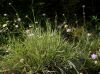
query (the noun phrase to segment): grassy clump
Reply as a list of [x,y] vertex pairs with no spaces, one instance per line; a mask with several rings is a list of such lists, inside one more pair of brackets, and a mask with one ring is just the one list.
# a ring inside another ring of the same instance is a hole
[[[3,70],[17,70],[23,72],[23,71],[27,72],[36,73],[44,73],[42,74],[48,73],[54,73],[54,72],[58,74],[68,73],[71,74],[76,73],[74,74],[79,74],[80,70],[81,71],[87,72],[89,69],[93,69],[95,71],[100,66],[100,62],[99,59],[100,53],[98,52],[100,48],[99,49],[100,43],[100,38],[98,37],[93,37],[93,35],[91,35],[84,31],[81,32],[83,32],[82,34],[78,36],[78,40],[76,42],[75,40],[71,41],[62,39],[61,32],[56,30],[52,30],[50,26],[47,26],[47,31],[44,31],[41,27],[37,27],[30,29],[26,30],[24,34],[26,33],[26,37],[23,42],[20,39],[12,38],[9,39],[9,43],[6,48],[7,50],[7,55],[3,56],[2,60],[0,62],[0,69]],[[98,55],[94,58],[92,58],[91,55],[93,54]],[[73,36],[76,34],[73,30],[72,32]],[[91,65],[94,64],[94,66]]]
[[[5,55],[4,58],[1,62],[2,69],[16,69],[20,70],[27,69],[30,71],[32,71],[34,73],[38,73],[39,71],[43,72],[47,71],[47,72],[49,71],[49,67],[51,67],[53,66],[49,64],[53,64],[54,68],[54,70],[56,70],[56,66],[60,71],[60,67],[55,64],[59,64],[57,63],[62,64],[63,64],[63,62],[65,58],[68,59],[72,58],[74,55],[70,54],[71,49],[65,49],[68,47],[70,48],[69,44],[67,47],[67,45],[68,43],[62,40],[61,35],[60,37],[60,32],[57,32],[57,30],[51,30],[49,26],[48,29],[49,27],[48,31],[44,32],[43,31],[41,28],[37,27],[38,28],[33,29],[33,31],[29,34],[27,36],[25,40],[26,41],[15,40],[15,38],[11,39],[10,44],[9,43],[8,48],[10,48],[9,53],[6,57]],[[66,55],[65,57],[64,54],[68,54],[67,53],[71,55],[73,56]],[[52,73],[53,68],[50,68],[50,69]]]

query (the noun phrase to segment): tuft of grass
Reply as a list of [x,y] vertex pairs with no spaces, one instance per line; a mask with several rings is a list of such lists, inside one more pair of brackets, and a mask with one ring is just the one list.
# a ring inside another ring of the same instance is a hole
[[[79,74],[80,71],[84,71],[87,73],[88,70],[91,69],[95,70],[99,68],[100,66],[100,60],[99,62],[100,53],[97,51],[100,51],[100,37],[95,35],[94,33],[88,33],[83,27],[79,28],[74,28],[66,25],[64,29],[65,30],[52,29],[51,23],[50,23],[48,19],[45,19],[45,24],[46,24],[45,28],[40,27],[42,26],[37,26],[38,24],[40,25],[38,21],[28,26],[30,27],[26,29],[24,29],[24,27],[20,25],[23,25],[23,22],[19,21],[19,26],[15,29],[22,33],[20,35],[19,39],[16,35],[14,35],[10,36],[10,33],[9,33],[11,30],[9,28],[10,23],[7,23],[7,26],[3,28],[7,28],[8,26],[8,30],[6,30],[8,38],[7,37],[8,42],[6,43],[8,43],[4,48],[4,50],[0,49],[0,52],[5,55],[1,56],[0,57],[0,69],[3,70],[15,70],[28,72],[32,74],[35,73],[35,74],[40,73],[46,74],[50,73],[65,74],[67,73],[74,74],[72,73]],[[97,55],[97,58],[95,59],[91,58],[91,55],[93,54]],[[12,31],[16,32],[14,28],[14,30]],[[21,36],[23,40],[21,38],[20,40]],[[2,37],[4,38],[3,35]],[[13,24],[15,24],[14,22]],[[64,37],[63,35],[64,33]],[[93,67],[92,65],[93,63]]]
[[[72,73],[79,74],[79,71],[83,70],[84,71],[85,69],[85,72],[91,68],[94,69],[94,67],[92,66],[87,65],[89,64],[94,64],[96,69],[98,69],[99,65],[99,58],[95,59],[93,59],[91,58],[91,54],[97,54],[98,58],[100,56],[99,52],[98,52],[100,48],[100,38],[95,36],[95,38],[93,34],[90,34],[85,31],[86,30],[81,30],[82,31],[81,34],[79,31],[80,30],[80,29],[72,31],[73,36],[76,34],[78,36],[78,40],[77,41],[73,41],[69,42],[69,41],[63,39],[61,35],[62,35],[61,32],[55,29],[52,30],[52,29],[49,22],[49,26],[47,22],[47,30],[45,31],[40,27],[39,26],[34,28],[34,27],[23,32],[23,33],[25,37],[24,41],[19,40],[21,39],[17,39],[14,37],[9,39],[9,43],[6,48],[7,50],[7,55],[3,56],[2,60],[0,62],[0,69],[5,70],[17,70],[21,71],[25,70],[26,72],[37,73],[53,73],[53,72],[62,74],[67,73]],[[97,61],[97,64],[95,64],[95,61]],[[80,34],[78,35],[79,32],[80,33]],[[74,32],[76,31],[76,33]]]
[[[10,42],[8,46],[9,46],[10,50],[8,55],[6,57],[5,55],[2,63],[1,61],[2,65],[1,63],[2,67],[2,69],[12,69],[10,70],[14,69],[23,70],[25,67],[28,70],[33,72],[34,73],[38,73],[39,71],[43,72],[44,71],[45,73],[45,69],[49,71],[48,67],[45,66],[49,66],[52,61],[54,63],[64,61],[62,60],[57,60],[62,58],[65,59],[64,54],[63,56],[63,52],[65,54],[70,53],[70,49],[66,49],[67,47],[66,48],[67,43],[66,42],[62,40],[60,32],[57,32],[57,30],[52,30],[48,25],[48,30],[44,32],[43,31],[40,27],[38,27],[32,30],[31,35],[28,34],[25,40],[26,41],[20,42],[22,41],[17,40],[14,38],[9,41]],[[70,58],[69,54],[68,57],[66,54],[66,58]],[[21,61],[22,60],[24,61]],[[55,60],[57,61],[54,61]]]

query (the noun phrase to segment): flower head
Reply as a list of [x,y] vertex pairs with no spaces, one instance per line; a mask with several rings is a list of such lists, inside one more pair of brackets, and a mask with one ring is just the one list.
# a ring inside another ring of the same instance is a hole
[[62,15],[65,16],[64,12]]
[[6,54],[7,53],[10,51],[6,50]]
[[16,28],[18,28],[18,25],[15,25]]
[[7,16],[7,14],[4,14],[4,16]]
[[6,27],[7,25],[8,24],[3,24],[3,27]]
[[70,32],[71,32],[71,29],[68,29],[65,31]]
[[85,8],[85,5],[82,5],[83,8]]
[[21,20],[21,18],[18,18],[17,21],[20,22]]
[[8,4],[11,5],[11,3]]
[[68,26],[69,25],[64,25],[64,28],[67,28]]
[[44,14],[43,12],[42,16],[46,16],[45,12]]
[[97,59],[97,55],[96,54],[92,54],[91,57],[93,59]]
[[99,62],[97,60],[93,62],[96,64]]
[[87,35],[89,38],[92,34],[91,33],[87,33]]
[[83,74],[81,71],[79,74]]

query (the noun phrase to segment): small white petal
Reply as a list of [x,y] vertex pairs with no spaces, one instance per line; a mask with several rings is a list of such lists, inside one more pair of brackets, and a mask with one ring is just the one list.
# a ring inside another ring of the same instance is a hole
[[82,72],[78,74],[84,74]]
[[68,26],[69,25],[64,25],[64,28],[67,28]]
[[8,24],[3,24],[3,27],[6,27],[7,25]]
[[21,18],[18,18],[17,21],[20,22],[21,20]]
[[70,32],[71,32],[71,29],[68,29],[65,31]]
[[65,16],[65,14],[61,14],[64,16]]
[[8,4],[11,5],[11,3]]
[[87,36],[91,36],[93,34],[89,33],[88,32]]
[[7,14],[4,14],[4,16],[7,16]]
[[16,28],[18,28],[18,25],[15,25]]
[[82,5],[83,8],[85,8],[85,5]]
[[97,62],[99,61],[94,61],[95,64],[99,63]]
[[46,14],[44,13],[41,15],[46,16]]
[[8,51],[7,49],[6,53],[10,52]]

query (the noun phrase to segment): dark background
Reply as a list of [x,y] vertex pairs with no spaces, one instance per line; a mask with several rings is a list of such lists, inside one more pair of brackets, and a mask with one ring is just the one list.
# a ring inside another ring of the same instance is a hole
[[87,6],[85,8],[86,15],[86,19],[90,19],[90,17],[94,15],[100,17],[100,0],[0,0],[0,13],[2,16],[5,12],[6,13],[10,15],[14,15],[16,12],[11,8],[13,7],[9,6],[9,3],[13,3],[12,4],[15,8],[21,15],[22,16],[28,15],[27,14],[31,16],[32,14],[32,9],[33,7],[35,16],[39,16],[38,17],[42,15],[40,14],[46,13],[46,16],[50,18],[54,19],[54,18],[57,13],[58,17],[58,18],[62,18],[63,17],[62,14],[64,13],[66,16],[67,17],[70,19],[74,17],[74,14],[78,14],[77,15],[80,19],[83,15],[82,16],[83,11],[82,6],[83,5]]

